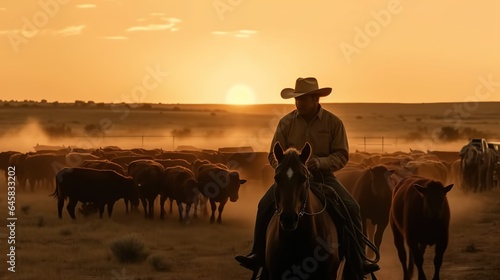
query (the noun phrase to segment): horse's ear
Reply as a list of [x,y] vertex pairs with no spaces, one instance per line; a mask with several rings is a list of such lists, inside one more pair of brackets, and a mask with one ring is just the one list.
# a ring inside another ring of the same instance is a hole
[[301,151],[300,158],[303,163],[307,162],[311,154],[311,146],[307,141]]
[[278,162],[282,162],[280,161],[282,160],[284,155],[283,150],[279,142],[276,142],[273,148],[273,152],[275,157]]

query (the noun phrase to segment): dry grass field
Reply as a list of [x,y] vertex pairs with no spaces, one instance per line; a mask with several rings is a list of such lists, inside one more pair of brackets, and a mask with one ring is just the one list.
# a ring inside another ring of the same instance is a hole
[[[179,279],[250,279],[250,273],[235,262],[233,258],[235,254],[247,251],[251,243],[256,205],[264,190],[257,182],[251,181],[242,190],[238,202],[228,204],[224,212],[222,224],[210,224],[207,217],[200,217],[187,225],[178,223],[177,212],[161,221],[156,214],[155,220],[146,220],[139,214],[125,215],[121,200],[116,205],[112,218],[99,219],[97,215],[86,217],[77,214],[77,221],[72,221],[64,208],[62,221],[57,218],[56,201],[46,194],[50,192],[23,193],[17,194],[16,254],[16,274],[6,271],[5,261],[0,273],[0,279],[37,279],[86,280],[101,279],[120,280]],[[463,194],[460,189],[454,189],[448,194],[452,217],[450,232],[450,243],[444,258],[441,279],[455,280],[462,279],[497,279],[500,272],[500,249],[497,245],[500,234],[500,190],[479,194]],[[115,240],[132,236],[136,238],[143,244],[148,255],[145,261],[135,264],[120,263],[111,251],[110,246]],[[381,250],[381,269],[377,274],[378,279],[394,280],[401,279],[401,269],[392,240],[392,234],[389,227],[385,232]],[[424,262],[428,277],[433,271],[433,247],[427,250]],[[5,233],[2,239],[2,250],[6,252]],[[6,209],[6,203],[3,197],[0,207]]]
[[[207,217],[202,216],[187,225],[179,223],[176,211],[165,220],[159,220],[157,204],[154,220],[145,220],[141,213],[126,215],[122,200],[116,204],[111,219],[106,216],[102,219],[95,215],[86,217],[77,214],[77,221],[72,221],[64,208],[62,221],[57,218],[56,201],[48,195],[54,190],[46,189],[31,193],[16,193],[16,273],[7,272],[7,228],[0,230],[0,250],[1,256],[0,279],[83,279],[137,280],[160,279],[250,279],[251,273],[238,265],[233,258],[235,254],[247,252],[251,245],[257,204],[265,189],[258,181],[251,180],[240,189],[240,200],[227,204],[222,217],[222,224],[210,224]],[[292,109],[294,105],[260,105],[239,107],[223,105],[153,105],[146,108],[110,107],[97,104],[78,105],[70,104],[27,104],[0,105],[0,150],[32,151],[35,144],[75,146],[90,148],[117,145],[123,148],[162,148],[169,151],[180,145],[190,145],[202,148],[216,149],[223,146],[251,146],[258,151],[267,151],[274,129],[279,118]],[[484,137],[490,140],[500,140],[500,103],[457,104],[443,103],[439,104],[327,104],[323,105],[344,120],[349,136],[352,151],[365,149],[372,152],[418,149],[457,151],[471,137]],[[465,194],[456,187],[448,194],[451,211],[450,242],[444,258],[441,279],[455,280],[466,279],[498,279],[500,274],[500,248],[497,244],[500,238],[500,189],[478,194]],[[392,240],[392,234],[389,227],[385,232],[381,250],[381,270],[376,274],[379,279],[401,279],[402,272]],[[137,263],[120,263],[110,248],[118,239],[132,238],[144,247],[144,261]],[[6,224],[7,210],[6,191],[0,194],[0,217]],[[429,279],[433,269],[432,262],[433,248],[426,250],[425,268]],[[450,114],[456,106],[462,106],[460,113]],[[0,177],[1,187],[6,184],[2,173]]]

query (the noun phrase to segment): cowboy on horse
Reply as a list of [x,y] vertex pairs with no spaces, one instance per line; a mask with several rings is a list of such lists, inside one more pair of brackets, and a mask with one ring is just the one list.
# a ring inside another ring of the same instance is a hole
[[[320,185],[323,192],[335,193],[347,211],[343,217],[348,216],[346,223],[350,223],[354,232],[345,235],[350,235],[354,242],[347,242],[355,247],[363,247],[365,239],[362,233],[362,225],[359,205],[350,194],[334,176],[333,172],[341,169],[347,164],[349,157],[347,136],[343,123],[337,116],[321,107],[318,99],[329,95],[333,89],[328,87],[324,88],[319,88],[317,80],[313,77],[296,79],[295,89],[286,87],[280,92],[283,99],[295,98],[296,109],[286,115],[280,120],[272,141],[268,160],[275,170],[279,166],[279,161],[275,156],[275,146],[278,142],[285,150],[289,148],[304,147],[309,143],[312,149],[310,156],[304,164],[310,173],[311,185]],[[276,188],[276,182],[269,189],[259,202],[254,234],[254,242],[251,252],[246,255],[239,255],[234,258],[243,266],[255,271],[265,265],[266,235],[269,223],[277,211],[275,198]],[[379,266],[375,262],[371,262],[364,258],[364,253],[357,248],[343,248],[344,252],[357,253],[357,257],[346,258],[347,263],[359,261],[353,267],[360,267],[364,275],[379,270]],[[340,204],[332,199],[325,199],[325,203],[328,201],[332,209],[336,207],[332,204]],[[339,217],[331,217],[335,220]]]

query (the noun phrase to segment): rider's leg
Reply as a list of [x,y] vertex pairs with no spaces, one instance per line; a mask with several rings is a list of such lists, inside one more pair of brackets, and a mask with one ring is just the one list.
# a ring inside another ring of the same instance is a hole
[[[363,253],[364,244],[363,235],[362,236],[363,230],[362,223],[360,213],[360,209],[359,205],[356,201],[343,185],[336,178],[332,176],[323,176],[321,179],[324,184],[331,186],[342,200],[346,207],[351,219],[352,223],[356,227],[355,232],[360,249],[356,248],[348,248],[352,252],[356,252]],[[379,266],[376,264],[365,261],[363,257],[363,270],[368,273],[378,270]]]
[[268,225],[275,211],[274,207],[275,201],[274,193],[275,189],[274,185],[269,188],[269,189],[264,195],[259,202],[254,231],[254,240],[251,252],[245,256],[239,255],[234,258],[243,265],[251,269],[256,268],[263,263],[264,259],[266,238],[266,233]]

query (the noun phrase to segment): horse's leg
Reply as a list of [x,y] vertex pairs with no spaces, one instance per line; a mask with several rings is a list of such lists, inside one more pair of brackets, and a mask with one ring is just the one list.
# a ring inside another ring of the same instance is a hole
[[215,200],[214,202],[211,198],[210,200],[210,202],[212,213],[210,219],[210,223],[214,223],[215,219],[215,215],[216,205]]
[[223,211],[225,205],[227,201],[227,199],[224,200],[219,203],[218,214],[217,223],[221,224],[220,223],[222,222],[221,217],[221,215]]

